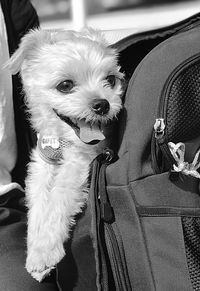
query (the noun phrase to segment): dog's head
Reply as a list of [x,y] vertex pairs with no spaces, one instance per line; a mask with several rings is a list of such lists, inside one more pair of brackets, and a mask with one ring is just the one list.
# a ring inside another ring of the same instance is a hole
[[15,74],[20,71],[26,96],[27,106],[30,110],[33,127],[39,132],[56,131],[58,135],[68,134],[73,135],[75,132],[83,142],[88,143],[92,140],[104,139],[101,130],[101,125],[113,119],[117,114],[121,107],[122,83],[123,76],[117,63],[117,56],[116,51],[108,46],[100,32],[90,29],[86,29],[81,32],[61,31],[34,30],[25,35],[18,49],[13,55],[6,66]]

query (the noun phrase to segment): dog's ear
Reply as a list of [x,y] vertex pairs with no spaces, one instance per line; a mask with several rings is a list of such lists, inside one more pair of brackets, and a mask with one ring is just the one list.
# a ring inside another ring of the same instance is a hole
[[62,41],[72,40],[74,37],[79,39],[84,38],[89,39],[96,42],[100,43],[105,46],[109,45],[108,44],[102,31],[89,27],[85,27],[80,31],[76,31],[61,29],[52,31],[52,41],[56,41],[55,42],[64,40]]
[[41,37],[42,32],[40,29],[36,29],[34,30],[30,30],[21,40],[19,47],[14,53],[11,57],[5,64],[3,67],[10,70],[13,75],[19,72],[21,68],[24,61],[30,59],[33,55],[39,44],[42,38]]
[[81,32],[83,36],[85,36],[87,38],[102,44],[105,46],[108,46],[108,42],[106,40],[104,35],[102,31],[95,29],[94,29],[90,27],[85,27]]

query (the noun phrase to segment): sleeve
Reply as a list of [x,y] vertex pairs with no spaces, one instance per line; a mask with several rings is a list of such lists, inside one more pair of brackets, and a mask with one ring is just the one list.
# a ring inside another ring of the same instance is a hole
[[30,1],[26,0],[1,0],[1,4],[5,19],[7,29],[9,48],[11,54],[13,53],[18,46],[19,43],[22,36],[29,30],[39,26],[39,21],[37,13]]
[[[22,186],[24,186],[24,179],[26,175],[26,166],[29,161],[29,155],[30,151],[35,144],[36,140],[35,134],[31,129],[29,124],[26,118],[24,101],[23,98],[22,87],[19,75],[12,76],[13,94],[13,102],[15,121],[15,127],[17,143],[17,159],[15,167],[12,173],[12,177],[13,181],[18,183]],[[19,44],[21,37],[28,32],[28,30],[39,27],[39,21],[37,13],[30,1],[26,0],[0,0],[1,5],[6,25],[8,40],[9,51],[10,55],[16,50]]]

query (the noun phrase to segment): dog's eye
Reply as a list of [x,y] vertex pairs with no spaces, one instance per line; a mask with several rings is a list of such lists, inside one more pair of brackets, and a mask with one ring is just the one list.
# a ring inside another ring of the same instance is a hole
[[74,82],[71,80],[66,80],[62,82],[57,85],[56,88],[59,92],[64,93],[70,93],[74,87]]
[[111,88],[113,88],[115,86],[116,82],[116,76],[112,75],[108,75],[106,78],[106,81]]

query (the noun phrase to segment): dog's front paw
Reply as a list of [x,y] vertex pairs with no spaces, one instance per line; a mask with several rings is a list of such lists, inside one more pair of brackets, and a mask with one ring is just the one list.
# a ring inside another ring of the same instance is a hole
[[41,272],[35,271],[33,271],[30,273],[32,277],[38,281],[39,282],[41,282],[46,276],[50,275],[50,273],[53,268],[47,268],[47,269]]
[[31,274],[33,278],[40,282],[48,275],[53,268],[55,266],[50,267],[50,266],[48,267],[45,261],[44,256],[41,251],[40,255],[39,252],[35,251],[31,251],[31,252],[28,256],[26,262],[26,267],[27,271]]
[[33,278],[40,282],[51,272],[51,270],[55,268],[56,264],[60,262],[63,257],[64,257],[65,253],[63,246],[56,247],[52,248],[49,248],[51,249],[45,248],[45,250],[37,248],[33,249],[33,248],[28,251],[28,254],[26,262],[26,267],[27,271],[31,274]]

